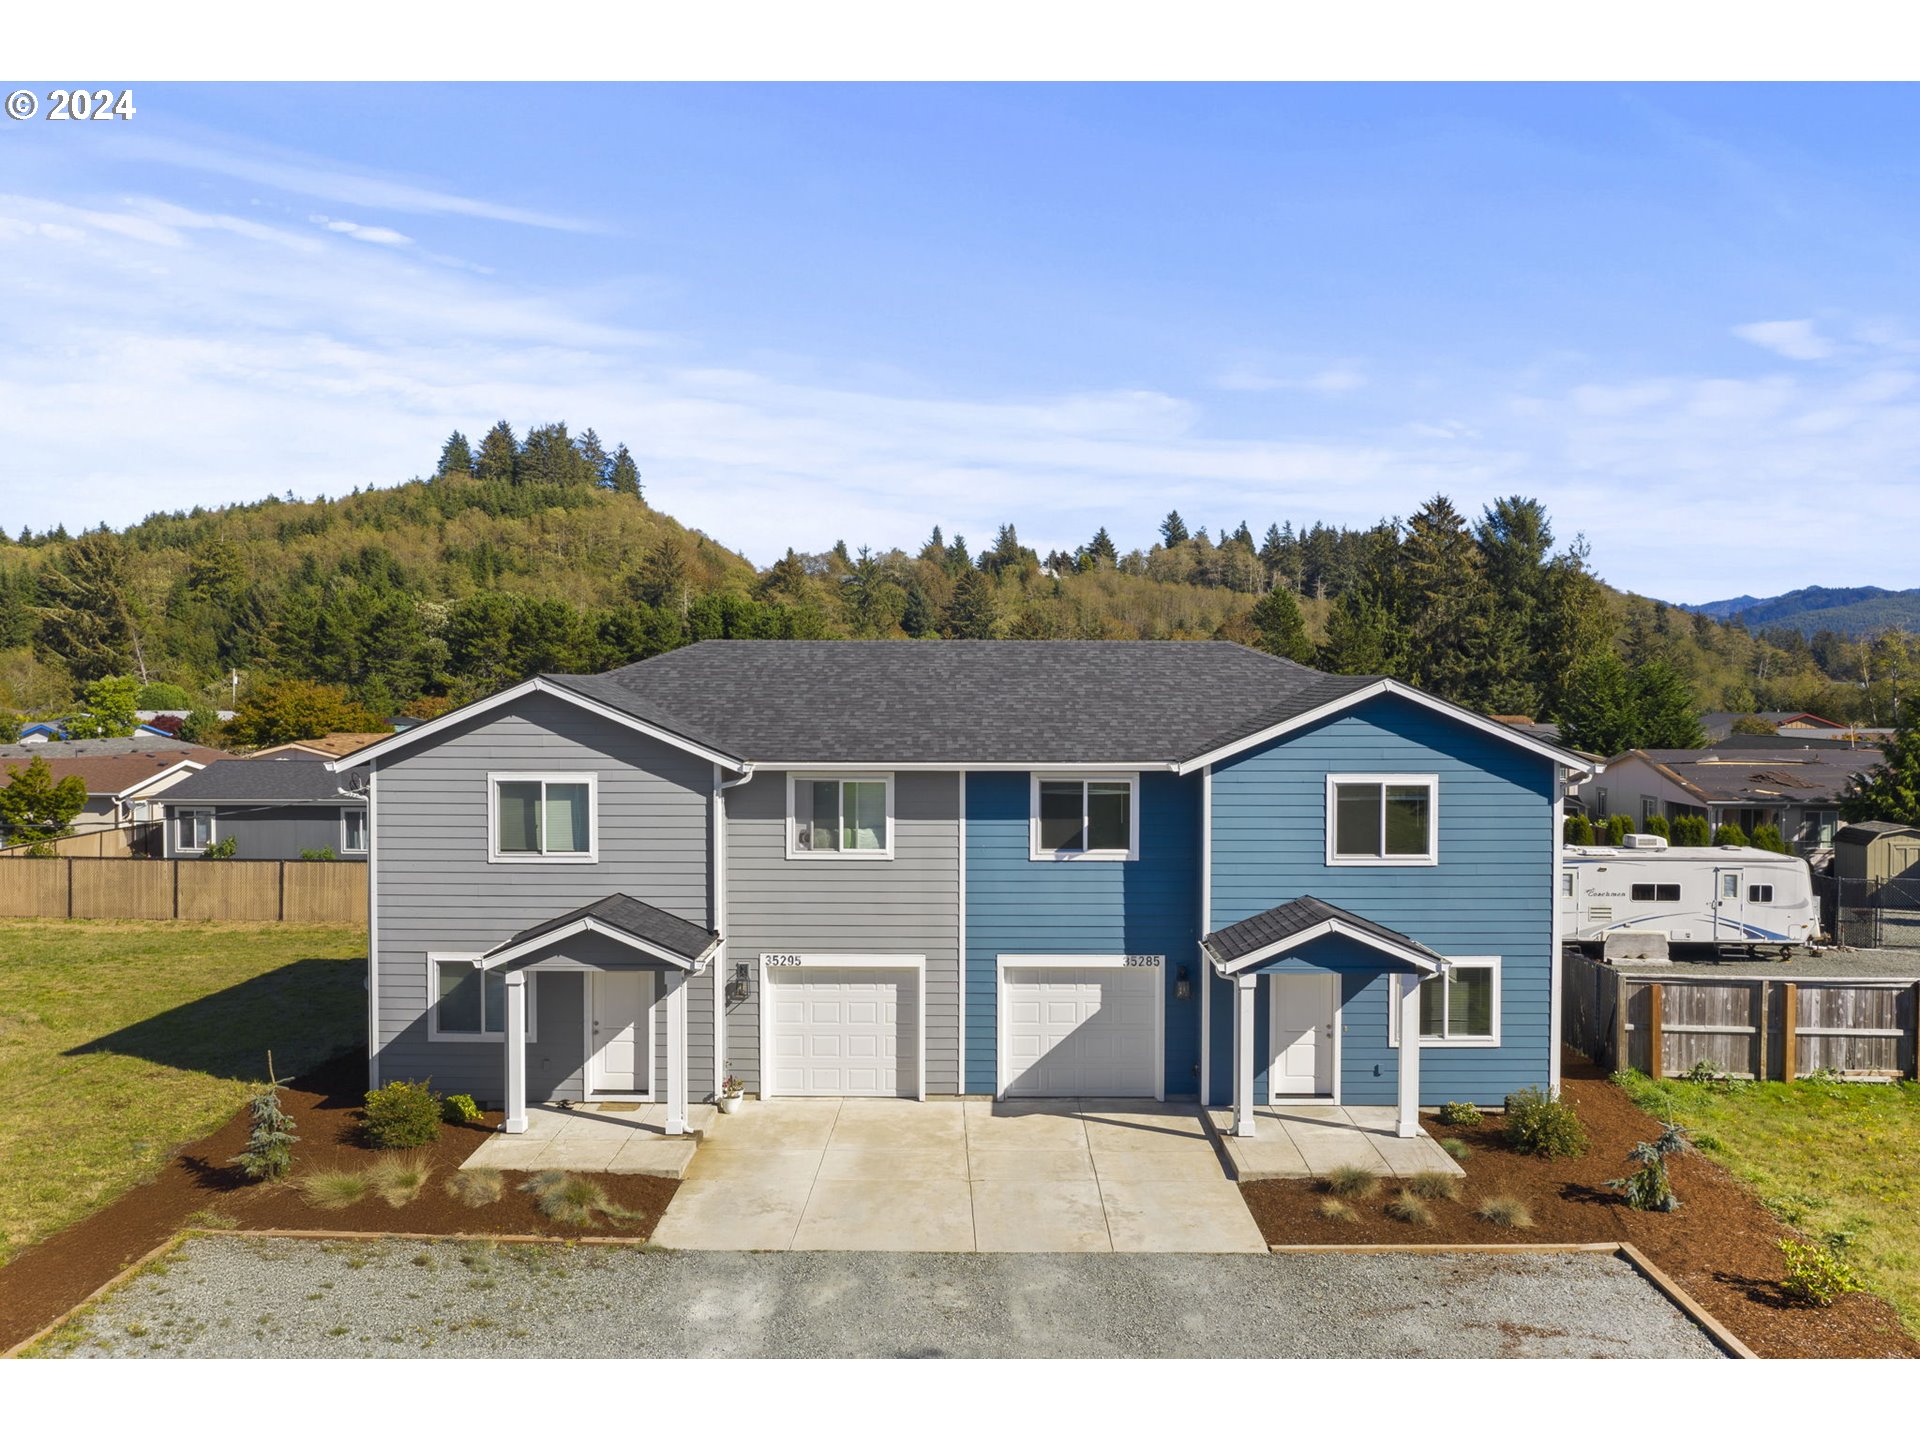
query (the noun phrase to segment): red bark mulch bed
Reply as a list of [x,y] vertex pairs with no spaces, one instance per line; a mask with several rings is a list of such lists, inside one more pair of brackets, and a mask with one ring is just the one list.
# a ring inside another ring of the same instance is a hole
[[[473,1208],[445,1193],[445,1181],[499,1124],[497,1112],[474,1125],[446,1125],[435,1145],[404,1154],[430,1161],[434,1172],[416,1199],[397,1208],[374,1196],[338,1210],[319,1210],[289,1183],[248,1183],[228,1162],[244,1145],[249,1125],[244,1109],[213,1134],[182,1148],[155,1179],[135,1188],[105,1208],[22,1252],[0,1270],[0,1352],[51,1323],[130,1264],[190,1224],[247,1231],[275,1229],[467,1235],[543,1235],[643,1239],[651,1233],[677,1188],[677,1181],[638,1175],[593,1175],[612,1202],[638,1214],[636,1220],[584,1229],[548,1220],[510,1176],[499,1201]],[[361,1144],[357,1114],[364,1098],[367,1070],[364,1052],[340,1057],[288,1084],[282,1103],[297,1125],[294,1176],[324,1170],[365,1168],[381,1154]]]
[[[1920,1349],[1887,1302],[1866,1294],[1846,1295],[1828,1310],[1790,1304],[1778,1289],[1785,1269],[1776,1241],[1792,1233],[1727,1171],[1691,1151],[1668,1164],[1682,1208],[1674,1213],[1635,1212],[1605,1181],[1629,1173],[1628,1148],[1659,1133],[1660,1126],[1586,1060],[1568,1053],[1564,1088],[1593,1144],[1585,1155],[1567,1161],[1521,1156],[1505,1147],[1498,1117],[1490,1117],[1476,1130],[1427,1122],[1426,1129],[1437,1138],[1458,1137],[1470,1146],[1460,1201],[1429,1201],[1436,1223],[1429,1228],[1394,1220],[1383,1209],[1396,1187],[1390,1179],[1370,1198],[1350,1201],[1358,1222],[1324,1219],[1317,1208],[1325,1196],[1312,1181],[1275,1180],[1247,1183],[1241,1190],[1269,1244],[1354,1244],[1626,1242],[1636,1247],[1762,1357],[1916,1357]],[[1535,1223],[1528,1229],[1504,1229],[1471,1213],[1484,1198],[1514,1197],[1525,1203]]]

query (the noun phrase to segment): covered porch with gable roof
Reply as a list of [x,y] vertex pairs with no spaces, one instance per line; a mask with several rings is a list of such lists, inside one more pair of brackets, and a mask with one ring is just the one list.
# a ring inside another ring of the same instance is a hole
[[[690,982],[704,971],[721,942],[718,934],[634,897],[617,893],[522,930],[476,959],[477,968],[500,977],[504,996],[503,1131],[515,1137],[529,1132],[527,1068],[529,1025],[529,975],[574,973],[582,976],[588,996],[608,993],[608,1006],[589,998],[582,1006],[581,1056],[585,1099],[637,1105],[644,1100],[665,1137],[689,1134],[690,1079],[688,1001]],[[663,1030],[664,1072],[655,1063],[655,1032]],[[595,1088],[596,1073],[611,1082]]]

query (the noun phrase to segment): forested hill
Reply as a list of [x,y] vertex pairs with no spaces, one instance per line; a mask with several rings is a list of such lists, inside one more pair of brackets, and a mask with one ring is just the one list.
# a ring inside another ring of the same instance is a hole
[[1886,709],[1887,638],[1818,648],[1610,590],[1595,576],[1583,544],[1557,544],[1543,506],[1522,497],[1497,498],[1470,515],[1437,496],[1412,517],[1352,530],[1263,516],[1210,529],[1171,513],[1151,537],[1098,532],[1071,550],[1041,555],[1021,543],[1014,516],[983,546],[937,529],[911,549],[894,537],[851,537],[822,554],[788,553],[764,570],[658,509],[624,445],[609,453],[594,434],[546,424],[519,438],[502,422],[474,446],[453,435],[427,479],[326,500],[273,499],[222,509],[157,514],[125,530],[0,536],[0,706],[29,714],[72,714],[90,683],[130,674],[175,706],[224,702],[235,670],[245,696],[293,679],[337,687],[363,714],[428,713],[540,671],[598,671],[704,638],[1230,638],[1346,673],[1391,673],[1483,711],[1559,719],[1596,749],[1623,738],[1681,743],[1693,709],[1801,708],[1868,721]]
[[1758,631],[1779,628],[1793,629],[1810,639],[1824,630],[1855,638],[1890,628],[1920,632],[1920,589],[1894,591],[1874,586],[1841,588],[1809,587],[1768,598],[1744,596],[1684,608],[1723,621],[1737,620],[1747,628]]

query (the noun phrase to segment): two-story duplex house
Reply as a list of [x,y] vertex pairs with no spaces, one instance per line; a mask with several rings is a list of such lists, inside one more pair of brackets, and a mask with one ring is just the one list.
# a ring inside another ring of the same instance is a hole
[[1563,793],[1590,761],[1390,680],[1331,676],[1225,642],[706,642],[599,676],[541,676],[331,762],[370,805],[372,1080],[427,1077],[504,1107],[507,1130],[524,1129],[528,1102],[633,1097],[666,1102],[671,1130],[731,1073],[760,1095],[1192,1097],[1234,1105],[1241,1128],[1267,1100],[1397,1105],[1407,1134],[1421,1105],[1454,1098],[1497,1104],[1516,1087],[1558,1082],[1554,893]]

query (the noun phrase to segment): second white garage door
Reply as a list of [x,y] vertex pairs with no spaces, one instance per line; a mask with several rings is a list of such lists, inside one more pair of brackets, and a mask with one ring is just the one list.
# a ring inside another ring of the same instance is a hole
[[1157,966],[1072,965],[1034,965],[1009,962],[1004,969],[1004,1093],[1010,1097],[1154,1097],[1157,1093],[1161,971]]
[[775,969],[768,973],[770,1093],[791,1096],[915,1096],[918,1088],[916,972],[903,969],[808,967]]

